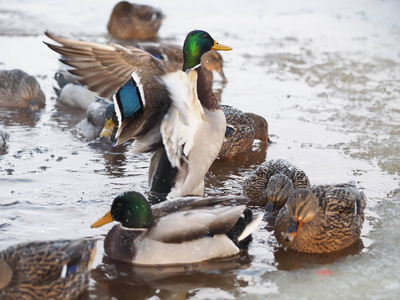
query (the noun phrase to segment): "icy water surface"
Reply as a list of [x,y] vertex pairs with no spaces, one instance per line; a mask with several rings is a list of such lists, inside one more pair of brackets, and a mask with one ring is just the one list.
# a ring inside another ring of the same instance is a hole
[[[191,29],[206,29],[217,41],[233,47],[234,51],[223,53],[228,83],[224,86],[217,76],[213,88],[221,93],[221,102],[263,115],[269,121],[272,144],[268,147],[255,143],[252,152],[230,160],[217,160],[206,177],[206,195],[240,194],[242,179],[266,159],[287,159],[307,172],[313,184],[356,181],[368,197],[367,218],[360,243],[344,253],[332,255],[307,255],[283,251],[278,247],[266,220],[255,234],[248,251],[235,258],[213,263],[195,265],[186,270],[135,268],[104,259],[100,250],[92,275],[90,290],[81,299],[334,299],[394,299],[400,295],[400,191],[399,186],[400,162],[400,1],[347,1],[330,2],[322,1],[263,1],[200,1],[145,1],[162,9],[167,17],[159,32],[160,40],[180,44]],[[10,139],[0,158],[0,249],[16,243],[34,240],[83,237],[105,235],[111,226],[90,230],[90,225],[107,211],[113,198],[122,191],[133,189],[146,192],[149,155],[135,155],[128,152],[130,146],[113,148],[83,141],[72,130],[86,113],[58,106],[53,88],[53,76],[59,65],[54,54],[43,44],[45,28],[59,35],[100,42],[111,42],[105,27],[114,2],[86,1],[11,1],[0,1],[0,69],[20,68],[38,78],[47,98],[46,108],[36,116],[27,116],[15,111],[0,109],[0,122],[10,133]]]

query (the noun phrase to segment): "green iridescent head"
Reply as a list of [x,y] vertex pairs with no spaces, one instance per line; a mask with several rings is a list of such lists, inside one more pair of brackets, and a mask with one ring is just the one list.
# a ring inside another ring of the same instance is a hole
[[152,225],[154,220],[152,212],[151,207],[146,198],[140,193],[132,191],[128,191],[123,193],[115,198],[112,204],[111,209],[107,214],[96,222],[90,227],[99,227],[110,222],[115,221],[119,221],[122,226],[129,228],[148,228]]
[[225,51],[232,50],[232,48],[217,43],[207,32],[200,30],[194,30],[189,33],[186,38],[184,43],[183,50],[184,63],[183,67],[183,71],[194,68],[200,64],[202,55],[211,50],[221,50]]

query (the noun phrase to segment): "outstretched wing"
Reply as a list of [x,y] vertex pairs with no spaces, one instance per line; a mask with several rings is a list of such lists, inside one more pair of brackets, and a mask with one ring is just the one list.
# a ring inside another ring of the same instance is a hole
[[106,45],[97,43],[73,40],[59,37],[45,31],[46,36],[60,44],[61,46],[45,43],[50,48],[65,57],[59,60],[75,69],[67,70],[74,75],[78,76],[77,80],[91,91],[98,93],[100,97],[111,99],[116,90],[126,82],[135,71],[140,78],[143,69],[151,70],[152,76],[161,75],[165,73],[165,69],[160,61],[156,59],[148,53],[139,49],[131,47],[128,49],[122,46],[114,44]]

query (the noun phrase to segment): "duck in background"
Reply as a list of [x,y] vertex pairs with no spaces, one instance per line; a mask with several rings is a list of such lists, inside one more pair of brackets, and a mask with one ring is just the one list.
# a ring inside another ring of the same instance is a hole
[[57,99],[58,103],[69,106],[76,107],[83,110],[88,110],[90,105],[98,99],[97,94],[89,90],[84,86],[76,81],[76,77],[71,74],[66,70],[60,70],[56,72],[54,78],[58,82],[58,87],[53,87],[54,90],[58,98]]
[[115,5],[111,14],[107,27],[109,33],[116,38],[128,40],[146,40],[155,39],[158,31],[162,23],[164,16],[160,10],[147,5],[142,5],[130,3],[125,1],[121,1]]
[[0,70],[0,107],[24,109],[30,112],[38,111],[45,106],[45,96],[38,82],[35,77],[30,75],[19,69],[15,69],[11,70]]
[[114,100],[116,112],[119,120],[119,127],[117,133],[117,145],[134,138],[133,148],[135,152],[154,152],[150,168],[150,190],[173,197],[189,195],[204,195],[204,176],[211,164],[215,159],[222,144],[226,126],[225,117],[211,90],[201,65],[201,56],[211,50],[231,50],[231,48],[217,43],[206,31],[194,30],[187,35],[183,46],[184,59],[183,70],[167,74],[163,62],[149,53],[133,47],[127,48],[116,44],[108,45],[72,40],[57,37],[47,32],[47,36],[62,45],[60,46],[47,44],[51,49],[68,58],[59,60],[73,68],[70,72],[78,77],[78,81],[101,97]]
[[278,242],[282,247],[300,252],[315,253],[323,253],[337,251],[345,248],[351,245],[359,239],[364,219],[364,213],[367,203],[367,199],[364,193],[357,188],[352,182],[348,184],[319,185],[304,189],[302,188],[294,190],[288,199],[285,205],[278,213],[275,224],[275,230],[274,234]]
[[253,202],[258,203],[266,207],[267,212],[274,212],[280,209],[285,204],[287,199],[293,190],[294,189],[310,187],[310,183],[309,179],[305,172],[284,159],[265,161],[246,178],[243,184],[243,194],[249,198]]
[[226,118],[226,129],[224,141],[218,155],[219,158],[228,157],[232,157],[238,154],[250,150],[254,140],[254,138],[266,143],[271,143],[268,132],[268,123],[264,118],[256,114],[250,113],[245,113],[238,109],[227,105],[220,105]]
[[12,246],[0,252],[0,299],[75,299],[83,292],[87,289],[89,281],[89,275],[96,251],[96,240],[67,240],[47,241],[29,242]]
[[4,154],[4,153],[6,150],[6,144],[9,139],[9,133],[4,126],[0,125],[0,155]]
[[242,244],[258,226],[262,219],[263,214],[253,215],[252,211],[245,207],[248,199],[238,196],[208,197],[188,197],[178,198],[151,206],[143,195],[134,191],[128,191],[115,198],[112,204],[111,209],[105,216],[93,224],[91,228],[96,228],[113,221],[121,222],[109,231],[104,242],[105,253],[111,258],[120,261],[142,265],[164,265],[187,264],[235,255],[239,253]]

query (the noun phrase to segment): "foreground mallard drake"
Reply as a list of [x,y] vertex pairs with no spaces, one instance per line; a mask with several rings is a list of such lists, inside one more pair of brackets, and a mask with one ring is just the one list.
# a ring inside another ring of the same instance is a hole
[[[263,205],[267,205],[267,211],[272,212],[281,208],[286,202],[286,201],[293,189],[310,187],[310,182],[305,172],[284,159],[277,159],[264,162],[246,178],[243,184],[243,194],[248,197],[252,201]],[[279,176],[274,176],[274,175],[282,174]]]
[[121,39],[130,39],[147,40],[155,38],[164,18],[164,16],[160,10],[147,5],[142,5],[130,3],[125,1],[121,1],[115,5],[111,14],[107,27],[110,34],[115,37]]
[[61,44],[61,46],[47,44],[51,49],[68,58],[59,60],[73,68],[70,72],[78,77],[78,81],[101,97],[114,100],[119,126],[117,133],[117,145],[134,138],[133,152],[156,152],[151,162],[149,186],[152,192],[166,194],[171,197],[190,195],[204,195],[204,175],[216,157],[223,141],[226,124],[224,115],[212,92],[201,65],[201,56],[211,50],[231,50],[231,48],[217,43],[207,32],[196,30],[189,33],[185,40],[183,49],[184,57],[183,71],[166,74],[165,67],[161,61],[149,53],[136,48],[126,48],[116,44],[108,45],[73,40],[57,37],[47,32],[48,37]]
[[29,242],[10,247],[0,252],[0,299],[75,299],[87,288],[89,280],[89,272],[96,253],[96,240],[58,240],[55,241]]
[[45,96],[38,82],[35,77],[29,75],[23,71],[18,69],[12,70],[0,70],[0,106],[3,107],[23,109],[27,109],[29,111],[37,111],[45,106]]
[[249,237],[258,226],[261,221],[263,214],[253,215],[251,210],[246,207],[247,199],[239,196],[211,197],[206,198],[198,197],[190,197],[178,198],[151,206],[145,197],[138,192],[128,191],[115,198],[112,204],[111,209],[105,216],[94,223],[91,227],[99,227],[115,220],[121,222],[109,231],[104,242],[105,253],[115,260],[143,265],[160,265],[183,264],[199,262],[217,258],[231,256],[239,253],[239,243]]
[[245,113],[238,109],[227,105],[220,105],[226,118],[227,125],[226,129],[224,142],[219,152],[218,157],[231,157],[237,154],[245,152],[251,149],[254,139],[260,140],[263,142],[270,143],[268,131],[268,123],[263,117],[252,113]]
[[275,224],[275,236],[279,244],[286,248],[301,252],[316,253],[320,253],[331,252],[346,248],[359,239],[364,218],[364,211],[366,207],[367,201],[365,194],[352,184],[339,184],[335,185],[324,185],[314,186],[309,189],[298,189],[293,192],[282,209],[278,213]]

